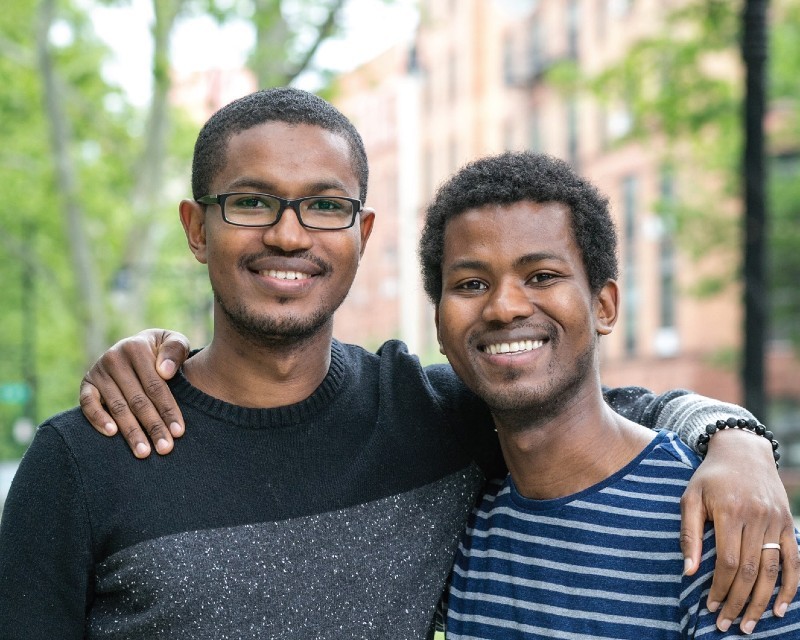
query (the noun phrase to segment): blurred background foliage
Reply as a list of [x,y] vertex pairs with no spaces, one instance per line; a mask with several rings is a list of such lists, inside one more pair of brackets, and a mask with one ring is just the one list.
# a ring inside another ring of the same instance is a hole
[[[208,280],[186,249],[175,203],[188,194],[191,150],[199,126],[170,105],[170,36],[181,21],[206,14],[219,22],[247,18],[257,33],[248,63],[262,87],[288,84],[314,66],[319,45],[334,34],[346,0],[152,0],[152,94],[144,105],[134,104],[120,86],[101,72],[111,53],[96,34],[90,15],[99,0],[5,0],[0,16],[0,154],[0,279],[0,460],[18,458],[26,446],[24,415],[34,422],[76,404],[79,378],[99,353],[116,340],[148,326],[174,327],[190,333],[191,327],[209,327]],[[689,0],[655,36],[640,42],[617,65],[595,78],[581,77],[567,62],[549,71],[549,79],[568,92],[589,91],[608,102],[623,101],[631,107],[632,126],[628,137],[666,141],[668,163],[670,146],[691,145],[694,161],[719,176],[732,195],[740,195],[742,81],[715,71],[714,56],[738,55],[742,1]],[[771,112],[770,135],[771,290],[776,331],[800,345],[800,286],[800,186],[797,151],[800,146],[800,0],[781,0],[779,19],[772,21],[769,79]],[[707,191],[698,186],[696,198],[683,200],[679,209],[664,202],[662,212],[679,231],[683,250],[739,252],[736,230],[712,217],[716,207],[702,200]],[[704,293],[712,293],[736,277],[740,262],[733,254],[730,270],[704,282]],[[102,0],[104,6],[126,6],[125,0]],[[325,82],[333,77],[324,67],[315,69]],[[643,69],[661,69],[661,77],[641,73]]]

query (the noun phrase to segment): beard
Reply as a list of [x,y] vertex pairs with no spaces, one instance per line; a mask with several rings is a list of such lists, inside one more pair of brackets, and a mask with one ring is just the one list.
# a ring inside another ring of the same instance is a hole
[[[253,313],[242,301],[236,301],[230,304],[214,289],[214,297],[218,307],[238,333],[257,346],[293,346],[307,342],[332,323],[334,313],[342,301],[337,302],[333,308],[323,307],[308,317],[292,316],[278,318]],[[288,300],[279,298],[278,305],[285,304]]]
[[[515,384],[526,372],[519,370],[509,370],[502,381],[502,386],[479,385],[473,391],[487,403],[493,415],[501,421],[504,426],[512,432],[522,432],[530,429],[533,424],[546,421],[562,413],[567,405],[573,402],[581,387],[594,373],[597,336],[585,350],[580,353],[566,368],[554,362],[549,363],[546,382],[522,389]],[[557,347],[559,338],[553,334],[550,340],[554,342],[553,348]]]

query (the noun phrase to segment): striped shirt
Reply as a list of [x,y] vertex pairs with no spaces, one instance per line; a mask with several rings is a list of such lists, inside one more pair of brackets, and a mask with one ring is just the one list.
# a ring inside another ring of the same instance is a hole
[[[700,459],[672,434],[663,430],[636,459],[606,480],[579,493],[554,500],[531,500],[519,495],[510,476],[490,486],[472,514],[457,555],[450,586],[447,619],[447,640],[532,638],[634,640],[726,637],[715,628],[716,616],[705,608],[716,556],[713,529],[706,529],[701,567],[693,576],[682,577],[683,561],[680,545],[680,499]],[[769,606],[751,638],[800,638],[800,605],[792,603],[784,619],[774,617]],[[737,620],[728,632],[732,636],[740,635]]]

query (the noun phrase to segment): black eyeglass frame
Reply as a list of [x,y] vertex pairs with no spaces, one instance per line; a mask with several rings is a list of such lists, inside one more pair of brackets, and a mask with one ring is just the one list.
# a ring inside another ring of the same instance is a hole
[[[356,218],[363,208],[363,203],[358,199],[341,196],[326,196],[330,198],[349,201],[353,206],[353,211],[350,221],[346,226],[328,227],[320,227],[307,224],[303,221],[299,203],[309,200],[323,199],[327,197],[321,195],[309,196],[293,199],[288,199],[270,194],[250,192],[231,192],[204,196],[197,198],[196,202],[205,205],[219,204],[223,220],[230,225],[248,228],[268,228],[279,223],[284,212],[287,208],[291,208],[295,213],[301,226],[307,229],[325,231],[336,231],[351,228],[355,223]],[[229,196],[265,196],[276,200],[281,204],[273,222],[266,224],[245,224],[231,221],[225,214],[225,202]]]

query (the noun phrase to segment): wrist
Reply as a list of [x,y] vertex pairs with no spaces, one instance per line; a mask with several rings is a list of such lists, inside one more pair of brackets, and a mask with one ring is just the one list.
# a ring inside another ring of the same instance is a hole
[[[740,418],[731,417],[726,420],[719,420],[706,426],[705,432],[698,437],[697,446],[699,452],[704,456],[708,451],[711,440],[717,440],[722,432],[732,433],[738,432],[746,434],[745,438],[751,441],[753,446],[763,448],[766,453],[770,450],[777,469],[779,465],[780,454],[778,450],[780,444],[775,438],[773,433],[754,419],[747,420]],[[732,437],[728,436],[720,436],[724,439]]]

